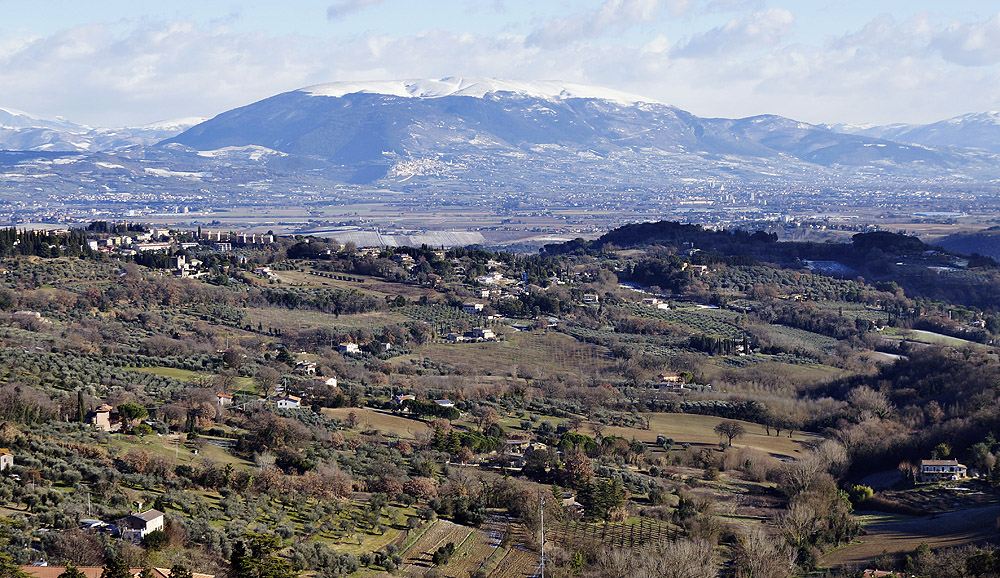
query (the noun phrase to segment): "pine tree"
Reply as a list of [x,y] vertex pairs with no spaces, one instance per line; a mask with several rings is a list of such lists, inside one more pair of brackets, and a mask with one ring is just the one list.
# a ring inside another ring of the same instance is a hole
[[125,562],[123,558],[119,556],[115,556],[106,563],[102,572],[99,578],[131,578],[130,568]]
[[192,572],[183,565],[179,564],[175,564],[171,569],[169,574],[169,578],[192,578]]
[[[57,578],[86,578],[84,573],[77,568],[71,564],[67,564],[64,571],[57,576]],[[7,575],[3,574],[5,576]]]
[[231,559],[234,578],[294,578],[297,574],[292,565],[275,554],[281,547],[281,542],[278,537],[251,533],[245,536],[245,540],[236,543],[233,548]]

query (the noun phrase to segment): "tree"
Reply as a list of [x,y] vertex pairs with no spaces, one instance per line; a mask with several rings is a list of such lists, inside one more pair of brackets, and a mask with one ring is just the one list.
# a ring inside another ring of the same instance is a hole
[[477,424],[481,432],[485,432],[500,422],[500,416],[494,408],[486,406],[488,407],[478,409],[474,412]]
[[244,540],[237,542],[233,547],[231,559],[234,578],[291,578],[297,576],[297,573],[289,562],[277,556],[277,552],[281,547],[281,540],[277,536],[249,533],[244,536]]
[[238,371],[243,367],[247,358],[248,358],[246,350],[239,346],[232,346],[223,355],[223,361],[226,366]]
[[136,421],[146,418],[148,415],[146,408],[139,404],[134,402],[129,402],[118,405],[118,409],[119,415],[125,420],[128,427],[131,428]]
[[192,578],[192,574],[191,570],[180,564],[176,564],[172,566],[169,574],[169,578]]
[[258,390],[265,398],[269,396],[276,386],[281,377],[281,372],[271,367],[265,366],[259,369],[255,380],[258,387]]
[[142,542],[145,547],[149,550],[158,551],[166,547],[170,540],[168,534],[162,530],[158,530],[149,533],[144,536]]
[[715,426],[714,431],[721,437],[726,437],[730,446],[732,445],[734,439],[744,436],[746,431],[743,425],[736,421],[724,421]]
[[734,550],[734,565],[737,578],[786,578],[790,576],[794,567],[795,555],[781,540],[769,536],[763,528],[753,526],[745,529],[743,533],[738,537],[736,546]]
[[121,556],[117,556],[110,559],[105,565],[99,578],[131,578],[130,568],[123,558]]
[[563,468],[566,478],[566,482],[571,486],[575,488],[590,482],[594,474],[591,460],[579,449],[573,449],[567,453],[564,461]]
[[[85,574],[77,568],[71,564],[67,564],[64,571],[57,576],[57,578],[86,578]],[[6,574],[3,575],[6,577]]]

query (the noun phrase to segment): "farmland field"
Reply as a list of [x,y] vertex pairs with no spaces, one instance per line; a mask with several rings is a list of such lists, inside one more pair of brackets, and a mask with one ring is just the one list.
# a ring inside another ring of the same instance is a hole
[[781,325],[762,325],[757,328],[763,332],[767,341],[786,350],[800,349],[812,353],[828,353],[836,348],[839,342],[837,339],[809,331]]
[[516,547],[509,550],[496,566],[489,574],[489,578],[527,578],[537,574],[539,557],[538,553]]
[[160,456],[178,464],[199,464],[213,462],[219,464],[233,464],[239,467],[249,467],[253,465],[233,455],[223,448],[209,443],[204,444],[196,453],[188,446],[179,440],[179,436],[173,435],[158,436],[156,433],[142,437],[117,435],[111,437],[109,445],[116,448],[122,452],[128,452],[132,450],[143,450],[154,456]]
[[438,343],[425,345],[414,350],[416,355],[429,357],[437,361],[448,364],[468,375],[484,374],[489,375],[516,374],[518,366],[531,366],[578,373],[582,376],[590,377],[611,366],[606,349],[595,345],[580,342],[564,334],[552,332],[548,333],[519,332],[504,341],[491,343],[444,344]]
[[322,327],[328,327],[346,330],[357,328],[375,328],[405,322],[406,318],[393,312],[382,312],[362,313],[337,316],[333,314],[307,310],[296,310],[274,307],[246,309],[246,322],[255,328],[259,323],[265,327],[277,327],[307,329]]
[[634,304],[626,308],[630,313],[637,316],[665,321],[669,323],[686,326],[697,333],[718,337],[733,339],[743,339],[746,334],[743,330],[737,327],[734,323],[740,314],[729,310],[693,307],[677,309],[666,311],[640,305]]
[[440,334],[453,330],[459,323],[472,327],[482,325],[483,321],[481,316],[467,313],[458,308],[441,305],[430,305],[426,306],[414,305],[410,305],[400,308],[399,313],[414,320],[427,322]]
[[952,347],[971,346],[982,348],[987,347],[982,344],[954,337],[928,331],[912,329],[913,330],[895,330],[893,333],[903,338],[923,343],[952,346]]
[[547,531],[547,538],[568,548],[573,548],[586,541],[597,541],[607,546],[618,547],[637,547],[647,543],[653,543],[675,538],[677,533],[669,524],[647,517],[640,517],[617,523],[590,523],[573,521],[557,525],[551,531]]
[[157,366],[155,367],[129,367],[130,370],[142,373],[151,373],[153,374],[185,381],[193,380],[198,374],[198,372],[177,368]]
[[414,438],[416,433],[428,430],[428,426],[423,422],[368,408],[354,408],[345,407],[341,408],[322,408],[323,416],[346,420],[350,412],[355,412],[358,418],[359,429],[363,430],[370,429],[376,429],[383,433],[410,439]]
[[[712,416],[693,414],[661,413],[645,414],[649,418],[650,430],[620,427],[606,427],[603,432],[604,436],[615,435],[630,439],[634,438],[647,443],[655,443],[657,436],[662,435],[673,439],[678,443],[689,443],[699,445],[717,445],[720,439],[713,429],[718,423],[729,420]],[[815,439],[795,432],[790,439],[785,432],[780,437],[766,435],[763,426],[748,422],[740,422],[748,432],[742,437],[734,440],[734,446],[755,448],[779,456],[795,457],[800,454],[804,447]]]
[[[403,562],[400,567],[402,573],[417,571],[433,567],[432,558],[433,553],[440,547],[450,542],[455,544],[456,550],[453,561],[458,562],[458,555],[462,545],[474,530],[468,527],[456,524],[438,518],[403,554]],[[464,564],[456,564],[455,568],[464,567]],[[452,564],[448,564],[441,570],[446,570]],[[466,572],[463,577],[469,576]]]
[[863,563],[885,552],[892,554],[911,553],[923,541],[933,548],[956,547],[993,538],[996,533],[996,521],[1000,512],[1000,504],[985,507],[965,509],[938,515],[930,519],[923,517],[872,523],[865,527],[866,533],[854,543],[823,556],[821,564],[828,567]]

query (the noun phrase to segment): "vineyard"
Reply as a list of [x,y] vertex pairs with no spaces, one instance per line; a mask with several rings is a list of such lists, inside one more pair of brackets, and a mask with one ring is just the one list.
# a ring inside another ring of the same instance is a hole
[[[513,532],[510,542],[516,544],[523,542],[523,527],[511,524],[511,520],[505,515],[493,512],[478,530],[459,525],[443,520],[437,520],[411,545],[405,550],[403,564],[399,567],[403,575],[417,575],[434,566],[442,578],[466,578],[482,569],[491,578],[525,578],[537,574],[538,564],[538,553],[519,544],[505,548],[501,546],[508,532]],[[434,552],[449,543],[455,544],[455,551],[448,562],[435,567],[432,560]]]
[[672,324],[685,326],[697,333],[721,338],[741,340],[746,336],[745,332],[734,324],[739,314],[727,310],[703,308],[695,308],[675,309],[666,311],[636,304],[632,304],[627,309],[629,313],[638,317],[664,321]]
[[837,339],[813,332],[786,326],[776,325],[762,325],[756,327],[759,336],[772,345],[779,347],[787,351],[799,351],[814,355],[822,353],[829,353],[835,349],[839,343]]
[[[432,556],[437,549],[450,543],[455,544],[456,552],[450,563],[440,568],[443,576],[460,576],[464,578],[469,577],[469,572],[464,571],[465,567],[471,564],[466,542],[475,531],[471,528],[444,520],[438,519],[406,550],[400,568],[403,574],[410,572],[421,572],[425,569],[433,567]],[[456,570],[465,572],[455,574]],[[480,561],[475,561],[476,566]]]
[[645,544],[677,539],[678,529],[665,522],[646,517],[640,517],[617,523],[588,523],[580,521],[571,521],[556,526],[547,532],[547,539],[571,549],[585,542],[599,542],[605,546],[628,548],[638,547]]
[[460,324],[470,328],[484,324],[481,316],[466,313],[458,308],[439,305],[422,306],[418,305],[409,305],[398,309],[400,313],[414,320],[429,323],[438,335],[454,330]]
[[537,575],[539,558],[538,553],[517,547],[507,551],[503,558],[499,561],[493,571],[488,574],[488,578],[527,578]]

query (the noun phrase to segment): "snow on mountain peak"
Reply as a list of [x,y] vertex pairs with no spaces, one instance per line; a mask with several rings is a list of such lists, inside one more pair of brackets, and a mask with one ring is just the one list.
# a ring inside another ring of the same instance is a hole
[[574,98],[600,99],[627,105],[639,103],[660,103],[655,100],[615,90],[578,84],[549,81],[529,81],[458,77],[450,77],[441,79],[425,79],[382,81],[355,81],[337,82],[306,87],[300,90],[312,96],[342,97],[349,94],[368,93],[410,98],[439,98],[451,96],[464,96],[481,98],[487,94],[498,93],[510,93],[549,100],[562,100]]
[[4,107],[0,107],[0,113],[5,113],[11,116],[19,116],[32,118],[30,114],[18,110]]
[[180,132],[209,119],[202,117],[184,117],[182,118],[164,120],[142,125],[131,127],[133,129],[157,131],[175,131]]

